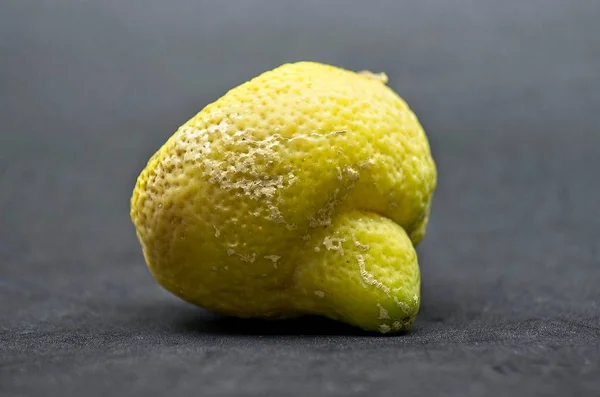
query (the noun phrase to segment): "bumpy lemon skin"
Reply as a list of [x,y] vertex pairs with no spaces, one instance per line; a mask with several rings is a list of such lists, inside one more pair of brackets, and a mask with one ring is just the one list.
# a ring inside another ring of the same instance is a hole
[[426,134],[410,107],[377,76],[313,62],[297,62],[268,71],[235,88],[207,106],[178,129],[151,158],[137,179],[131,200],[131,216],[147,265],[159,284],[182,299],[215,312],[241,317],[287,317],[305,314],[321,314],[374,332],[391,333],[406,330],[413,322],[420,307],[420,273],[415,247],[425,235],[437,175]]

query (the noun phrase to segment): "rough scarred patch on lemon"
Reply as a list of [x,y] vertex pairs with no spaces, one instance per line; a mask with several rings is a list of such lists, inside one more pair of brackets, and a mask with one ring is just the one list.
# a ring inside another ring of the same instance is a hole
[[420,274],[415,247],[425,234],[432,196],[436,186],[436,168],[426,136],[418,120],[403,99],[386,86],[386,75],[350,71],[312,61],[281,65],[233,89],[182,125],[151,158],[138,178],[131,201],[131,215],[149,269],[160,285],[185,300],[218,313],[241,317],[288,317],[306,314],[322,315],[372,331],[390,333],[407,329],[413,322],[420,306]]

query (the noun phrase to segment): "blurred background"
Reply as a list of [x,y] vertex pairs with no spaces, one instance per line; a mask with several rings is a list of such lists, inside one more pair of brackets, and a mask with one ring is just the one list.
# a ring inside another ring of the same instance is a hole
[[[151,395],[167,388],[176,394],[197,390],[199,381],[209,394],[269,395],[296,386],[337,396],[402,389],[405,393],[444,389],[450,394],[477,395],[493,384],[496,391],[598,391],[600,316],[598,213],[600,154],[600,2],[591,0],[474,1],[464,0],[391,1],[193,1],[189,0],[15,1],[0,2],[0,338],[0,391],[34,393],[40,390],[73,394],[111,390]],[[329,323],[281,325],[276,327],[216,320],[168,295],[155,284],[146,269],[129,217],[129,199],[136,177],[149,157],[188,118],[233,87],[266,70],[298,60],[313,60],[355,70],[366,69],[389,74],[389,85],[411,105],[427,131],[440,174],[428,235],[419,249],[423,281],[423,307],[413,332],[403,337],[365,340],[351,334],[340,338],[302,339],[297,334],[348,334]],[[253,342],[251,335],[289,336]]]

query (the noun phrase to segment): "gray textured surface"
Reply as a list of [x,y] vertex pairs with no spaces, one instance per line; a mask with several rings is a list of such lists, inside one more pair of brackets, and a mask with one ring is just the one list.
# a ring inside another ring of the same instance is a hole
[[[598,209],[600,154],[600,1],[516,1],[326,2],[233,1],[216,3],[190,1],[6,1],[0,3],[0,392],[3,396],[204,395],[211,396],[346,395],[598,395],[600,391],[600,265]],[[146,270],[128,215],[128,200],[135,177],[148,157],[182,122],[226,90],[256,74],[284,62],[306,59],[332,63],[349,68],[387,71],[393,87],[411,104],[427,129],[441,174],[428,236],[419,250],[423,276],[423,309],[412,332],[396,337],[368,337],[339,325],[317,320],[270,324],[219,319],[172,298],[155,284]]]

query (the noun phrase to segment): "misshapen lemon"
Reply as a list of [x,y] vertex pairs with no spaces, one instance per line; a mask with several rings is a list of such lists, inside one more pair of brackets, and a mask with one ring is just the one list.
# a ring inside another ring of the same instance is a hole
[[182,125],[150,160],[138,178],[131,201],[131,214],[150,272],[163,287],[185,300],[215,312],[242,317],[288,317],[306,314],[324,315],[368,330],[386,333],[404,330],[412,324],[420,307],[420,274],[415,247],[425,234],[432,196],[436,186],[436,168],[426,136],[416,116],[399,96],[386,86],[386,76],[354,72],[312,61],[281,65],[233,89]]

